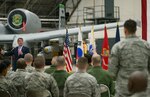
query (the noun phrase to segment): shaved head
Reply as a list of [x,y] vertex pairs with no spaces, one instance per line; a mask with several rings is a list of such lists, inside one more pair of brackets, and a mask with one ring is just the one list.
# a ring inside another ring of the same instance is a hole
[[42,56],[37,56],[34,60],[34,64],[35,68],[40,69],[44,68],[45,64],[45,58]]
[[24,59],[22,58],[21,58],[17,60],[17,69],[25,69],[27,65],[26,64]]
[[59,65],[64,66],[65,66],[65,60],[63,56],[58,56],[56,60],[56,66],[61,66]]
[[96,53],[94,54],[93,54],[92,58],[92,62],[94,66],[96,65],[100,65],[101,59],[100,55]]
[[88,63],[88,61],[86,57],[82,57],[78,59],[77,65],[78,69],[83,70],[87,69]]
[[126,28],[130,34],[134,34],[136,32],[137,28],[136,29],[137,24],[134,20],[130,19],[126,21],[125,20],[124,26],[125,30]]
[[32,62],[33,61],[33,57],[32,54],[28,53],[26,55],[25,53],[24,60],[27,62]]

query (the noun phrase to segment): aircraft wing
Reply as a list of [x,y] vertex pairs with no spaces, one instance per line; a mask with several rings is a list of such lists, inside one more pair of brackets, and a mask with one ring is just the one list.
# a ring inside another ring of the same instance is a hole
[[[26,40],[29,41],[35,41],[44,40],[56,38],[63,37],[66,35],[66,29],[61,30],[51,31],[40,33],[35,33],[27,35],[28,34],[24,35]],[[79,26],[78,28],[74,28],[68,29],[68,34],[71,35],[77,35],[79,31]],[[91,32],[92,26],[87,26],[85,27],[81,27],[81,32],[83,33],[87,33]],[[104,30],[104,28],[105,24],[100,24],[102,25],[94,25],[94,31],[97,31]],[[117,24],[118,23],[109,23],[111,24],[106,24],[107,29],[109,29],[116,28]],[[122,26],[123,26],[123,22],[120,22],[119,25]]]
[[0,33],[0,43],[12,42],[14,38],[15,35],[14,34],[10,35],[6,34],[2,34],[2,36]]
[[[45,32],[32,33],[26,34],[1,34],[0,37],[0,43],[10,42],[14,42],[16,38],[17,39],[18,37],[22,37],[26,42],[31,42],[44,40],[56,38],[63,37],[66,35],[66,30],[64,29],[62,30],[49,31]],[[103,30],[105,25],[106,25],[107,29],[109,29],[116,28],[117,24],[118,23],[108,23],[110,24],[106,24],[94,25],[94,31],[98,31]],[[72,29],[68,29],[68,34],[70,35],[74,35],[78,34],[79,30],[79,28],[70,28]],[[92,26],[84,26],[86,27],[81,27],[82,34],[83,33],[87,33],[91,32]],[[119,26],[123,26],[123,23],[125,22],[119,22]]]

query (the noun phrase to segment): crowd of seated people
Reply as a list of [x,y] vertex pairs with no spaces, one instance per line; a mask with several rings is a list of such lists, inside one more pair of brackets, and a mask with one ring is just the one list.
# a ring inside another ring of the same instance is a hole
[[[93,54],[90,59],[91,59],[90,64],[90,68],[88,68],[89,64],[89,56],[88,58],[84,57],[79,58],[76,64],[77,70],[76,72],[68,73],[65,68],[65,60],[63,56],[55,56],[52,61],[52,66],[45,70],[45,60],[43,56],[37,56],[33,62],[33,58],[32,54],[28,53],[29,54],[26,54],[24,58],[22,58],[18,59],[17,64],[17,68],[16,72],[11,70],[11,65],[10,60],[2,60],[0,63],[0,91],[7,91],[11,96],[9,97],[114,97],[115,91],[115,85],[113,79],[109,73],[109,72],[102,69],[101,64],[101,59],[100,55],[96,54]],[[140,96],[134,96],[138,94],[143,95],[144,95],[147,88],[148,79],[146,75],[144,73],[140,72],[136,71],[138,72],[133,73],[129,78],[128,90],[132,95],[126,97],[142,97]],[[103,88],[101,88],[101,85],[105,85],[107,90],[103,92]],[[52,73],[51,69],[53,69]],[[33,66],[30,65],[33,64]],[[142,96],[145,97],[147,96]]]

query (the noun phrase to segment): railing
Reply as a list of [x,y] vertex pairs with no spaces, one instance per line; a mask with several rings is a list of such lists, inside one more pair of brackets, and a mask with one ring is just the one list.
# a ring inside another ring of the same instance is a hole
[[[103,5],[98,5],[94,7],[92,6],[88,7],[84,7],[83,10],[79,10],[77,9],[72,17],[72,19],[73,21],[68,23],[68,25],[72,26],[72,27],[80,25],[84,25],[93,24],[96,20],[97,19],[102,19],[104,21],[105,18],[106,20],[105,13],[105,6]],[[120,8],[118,6],[114,6],[114,14],[113,12],[114,16],[113,15],[112,19],[116,20],[114,19],[119,20],[120,18]]]
[[[105,14],[105,6],[103,5],[97,5],[99,6],[91,7],[84,7],[83,10],[83,18],[84,20],[87,19],[102,18],[105,18],[106,17]],[[120,10],[118,6],[114,6],[114,14],[113,12],[114,16],[111,18],[114,18],[119,19],[120,17]]]

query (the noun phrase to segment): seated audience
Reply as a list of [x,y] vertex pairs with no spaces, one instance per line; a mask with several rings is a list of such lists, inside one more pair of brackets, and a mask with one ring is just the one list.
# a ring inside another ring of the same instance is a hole
[[132,73],[129,77],[128,84],[128,89],[130,93],[131,91],[132,95],[131,97],[148,97],[148,95],[146,95],[146,91],[148,84],[148,76],[144,73],[140,71],[136,71]]
[[78,59],[77,65],[78,71],[68,77],[65,84],[64,93],[64,97],[67,97],[67,95],[74,94],[82,94],[86,95],[90,97],[99,97],[99,91],[97,91],[97,82],[95,78],[91,75],[86,72],[88,66],[88,62],[87,58],[83,57],[82,57]]
[[25,97],[25,90],[26,92],[25,87],[25,76],[29,74],[28,71],[27,73],[25,69],[27,65],[26,64],[24,59],[23,58],[19,58],[21,59],[18,59],[16,65],[17,65],[17,69],[16,72],[14,72],[11,79],[13,84],[17,90],[18,94],[17,92],[18,96],[19,97]]
[[9,60],[5,59],[7,60],[2,61],[7,65],[8,69],[7,67],[7,73],[6,78],[9,79],[11,78],[14,72],[13,70],[12,72],[12,68],[11,70],[12,66]]
[[[101,59],[100,55],[96,54],[95,53],[92,57],[92,60],[93,68],[92,68],[87,72],[90,74],[95,77],[98,83],[99,84],[103,84],[107,86],[108,86],[109,90],[110,90],[110,94],[113,95],[114,95],[115,90],[115,86],[113,82],[113,80],[108,72],[102,69],[101,64]],[[109,96],[108,92],[105,92],[101,94],[101,97],[108,97]]]
[[53,73],[56,69],[56,65],[55,67],[57,56],[54,56],[52,59],[51,63],[52,65],[44,71],[49,74]]
[[37,56],[34,61],[35,72],[34,70],[30,75],[26,76],[26,90],[29,91],[38,91],[47,90],[51,93],[52,97],[59,97],[59,90],[57,84],[55,80],[50,74],[44,73],[45,59],[43,56]]
[[69,75],[69,73],[68,73],[64,70],[65,68],[65,60],[63,56],[58,56],[56,60],[56,69],[52,74],[52,75],[55,79],[57,83],[59,90],[59,97],[63,97],[63,93],[64,87],[65,82]]
[[24,56],[24,59],[27,65],[26,70],[26,71],[30,73],[33,72],[34,68],[34,67],[31,66],[33,61],[33,57],[32,54],[28,53]]
[[16,93],[17,95],[17,90],[16,89],[12,83],[11,80],[6,80],[5,75],[6,77],[7,72],[7,68],[8,68],[6,64],[4,64],[6,63],[2,61],[0,64],[0,92],[1,90],[8,91],[11,95],[13,97],[17,97]]

